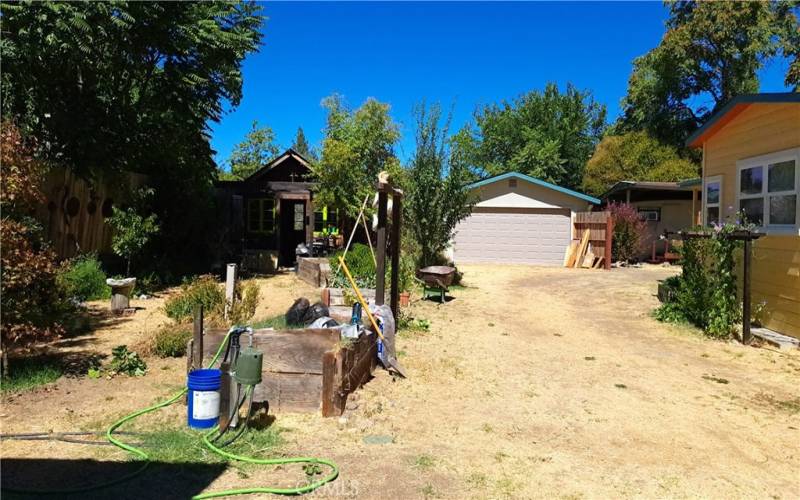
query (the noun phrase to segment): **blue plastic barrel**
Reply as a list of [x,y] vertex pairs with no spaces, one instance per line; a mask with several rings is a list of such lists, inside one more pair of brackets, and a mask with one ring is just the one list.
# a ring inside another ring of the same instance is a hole
[[188,427],[202,429],[210,428],[218,424],[220,400],[221,373],[220,369],[199,369],[190,372],[188,376]]

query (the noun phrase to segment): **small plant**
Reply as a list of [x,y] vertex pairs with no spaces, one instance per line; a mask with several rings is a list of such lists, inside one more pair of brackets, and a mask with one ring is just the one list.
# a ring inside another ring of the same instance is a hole
[[147,367],[146,363],[141,359],[137,353],[128,350],[127,345],[121,345],[112,349],[112,360],[110,364],[110,369],[113,374],[125,374],[129,376],[142,376],[146,373]]
[[207,314],[219,314],[225,302],[224,292],[213,276],[207,275],[195,278],[188,282],[183,284],[179,293],[169,298],[164,305],[164,309],[167,316],[178,322],[186,321],[192,318],[196,306],[202,305]]
[[106,283],[106,276],[95,254],[86,254],[64,262],[58,276],[58,280],[68,296],[79,301],[107,299],[111,297],[111,289]]
[[[349,271],[356,283],[361,288],[375,288],[376,278],[376,269],[371,250],[368,246],[356,242],[350,249],[344,258]],[[331,285],[333,287],[349,289],[350,285],[345,275],[343,270],[340,270],[333,278]],[[345,254],[342,250],[334,254],[329,260],[331,269],[335,270],[340,268],[339,257]]]
[[237,298],[234,303],[229,312],[228,319],[233,324],[246,324],[255,314],[259,300],[259,290],[258,285],[254,282],[250,282],[245,285],[237,284],[236,294]]
[[115,253],[126,260],[127,266],[127,274],[130,275],[131,262],[134,256],[138,255],[149,241],[151,237],[157,233],[159,229],[155,214],[144,217],[141,213],[145,200],[154,194],[152,189],[141,189],[137,194],[136,202],[140,207],[130,207],[123,209],[113,206],[113,214],[108,221],[114,231],[112,242],[112,248]]
[[159,331],[155,337],[153,347],[153,352],[158,356],[162,358],[173,357],[180,357],[185,355],[188,341],[192,336],[192,332],[187,329],[173,326],[168,326]]
[[624,203],[613,202],[607,205],[614,223],[614,228],[612,242],[612,256],[615,261],[629,261],[637,258],[641,250],[642,241],[646,228],[646,223],[640,219],[637,209],[632,205]]

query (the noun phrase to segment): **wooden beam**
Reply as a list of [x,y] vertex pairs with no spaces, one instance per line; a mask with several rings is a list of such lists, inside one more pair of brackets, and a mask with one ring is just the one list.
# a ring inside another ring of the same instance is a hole
[[385,281],[386,247],[387,200],[388,202],[388,196],[385,190],[380,190],[378,197],[378,215],[377,238],[376,292],[376,296],[375,301],[376,305],[383,305],[385,302]]
[[393,204],[391,235],[392,252],[391,259],[391,279],[390,306],[395,320],[395,324],[397,324],[399,309],[399,296],[400,292],[399,285],[399,281],[401,242],[402,199],[402,195],[398,195],[395,191],[392,196]]
[[744,245],[743,268],[743,318],[742,341],[745,345],[749,345],[752,339],[751,334],[751,325],[750,321],[751,317],[751,252],[752,241],[749,239],[744,239]]

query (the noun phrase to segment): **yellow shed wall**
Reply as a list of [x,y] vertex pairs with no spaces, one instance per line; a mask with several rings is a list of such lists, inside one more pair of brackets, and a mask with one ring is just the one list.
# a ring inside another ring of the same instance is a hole
[[[793,148],[800,147],[800,104],[753,104],[705,142],[704,177],[722,176],[721,216],[730,216],[736,213],[736,161]],[[764,304],[760,319],[767,328],[800,339],[800,236],[795,235],[769,235],[754,242],[752,277],[752,301],[754,308],[760,303]]]

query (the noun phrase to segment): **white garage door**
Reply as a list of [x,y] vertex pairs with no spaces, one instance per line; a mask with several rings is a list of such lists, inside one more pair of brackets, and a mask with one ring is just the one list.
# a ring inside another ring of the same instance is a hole
[[566,209],[524,209],[502,208],[483,208],[475,207],[471,215],[458,225],[454,246],[454,259],[456,264],[478,262],[517,263],[553,265],[562,265],[565,251],[571,237],[571,226],[570,211]]

